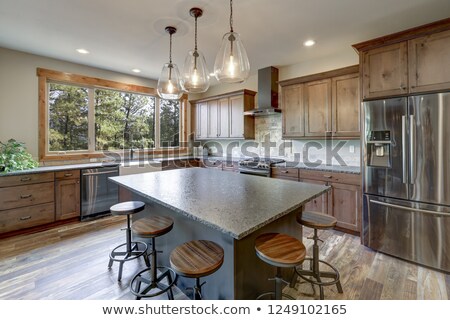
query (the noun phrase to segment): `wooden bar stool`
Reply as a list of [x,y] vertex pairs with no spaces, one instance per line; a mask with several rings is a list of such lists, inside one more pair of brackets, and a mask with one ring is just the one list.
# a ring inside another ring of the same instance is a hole
[[[133,223],[132,228],[134,234],[142,238],[151,238],[151,250],[149,254],[151,257],[151,266],[137,273],[133,278],[130,284],[130,289],[137,299],[153,297],[167,292],[169,300],[173,300],[173,293],[172,288],[177,278],[176,273],[170,268],[163,266],[158,266],[157,261],[157,254],[163,251],[156,251],[156,238],[168,233],[172,230],[174,222],[171,218],[163,216],[151,216],[140,219]],[[147,285],[142,289],[142,283]],[[159,269],[160,274],[156,273]]]
[[224,252],[223,248],[214,242],[205,240],[193,240],[178,246],[171,252],[170,259],[171,267],[175,270],[178,275],[189,278],[196,278],[195,286],[192,288],[188,288],[193,290],[193,299],[195,300],[202,299],[201,287],[207,282],[200,283],[200,278],[214,273],[222,266],[224,259]]
[[261,294],[257,299],[259,299],[269,295],[277,300],[281,300],[283,296],[290,299],[295,299],[290,296],[282,293],[282,284],[290,284],[282,278],[281,272],[281,268],[290,268],[298,266],[304,261],[306,254],[306,249],[302,242],[295,238],[285,234],[275,233],[265,233],[257,237],[255,241],[255,248],[257,256],[263,261],[273,266],[277,267],[276,277],[268,280],[275,280],[275,291]]
[[[323,300],[324,298],[323,286],[336,285],[338,292],[343,294],[343,290],[340,281],[340,275],[337,269],[329,263],[319,259],[319,248],[318,241],[324,242],[318,237],[317,231],[320,230],[330,229],[336,227],[337,219],[329,215],[317,212],[311,212],[305,211],[298,215],[296,219],[298,223],[306,227],[313,228],[314,230],[314,235],[308,239],[314,239],[313,250],[313,256],[305,259],[310,261],[310,270],[295,268],[295,273],[293,279],[291,282],[291,287],[294,286],[297,278],[296,275],[300,276],[303,279],[311,284],[319,286],[320,292],[320,299]],[[320,271],[319,267],[320,263],[324,264],[330,267],[332,271]],[[328,281],[324,281],[323,278],[331,278],[332,280]]]
[[112,215],[127,215],[127,227],[121,230],[126,230],[126,242],[114,248],[111,252],[108,267],[110,269],[114,262],[119,262],[119,266],[118,281],[121,281],[123,266],[124,263],[142,256],[144,259],[147,266],[150,266],[147,254],[147,244],[139,241],[132,241],[131,224],[131,215],[144,210],[145,204],[140,201],[127,201],[129,202],[124,202],[113,205],[110,209]]

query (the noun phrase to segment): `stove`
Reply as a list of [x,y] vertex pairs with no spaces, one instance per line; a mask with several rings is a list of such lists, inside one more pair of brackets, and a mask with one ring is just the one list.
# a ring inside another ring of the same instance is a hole
[[286,162],[282,159],[272,158],[265,158],[253,157],[255,158],[250,158],[239,161],[239,165],[238,168],[240,173],[270,177],[271,172],[271,168],[276,164]]

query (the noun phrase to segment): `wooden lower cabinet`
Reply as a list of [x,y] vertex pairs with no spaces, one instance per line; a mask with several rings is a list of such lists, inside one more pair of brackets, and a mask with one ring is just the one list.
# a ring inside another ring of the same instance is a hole
[[80,216],[80,179],[71,179],[67,180],[55,181],[55,203],[56,207],[55,216],[56,220],[60,220],[72,218]]
[[337,226],[349,230],[356,232],[360,232],[361,222],[361,201],[362,197],[360,185],[354,185],[335,183],[331,183],[332,195],[332,209],[333,215],[338,221]]
[[[332,208],[329,208],[331,201],[329,200],[332,196],[330,191],[327,192],[307,203],[304,207],[305,212],[306,211],[313,211],[328,214],[332,212]],[[321,181],[304,179],[300,179],[300,182],[302,182],[323,185],[327,185],[327,183]]]
[[277,178],[329,186],[331,187],[329,191],[305,204],[304,211],[313,211],[325,213],[334,216],[337,220],[337,227],[341,230],[355,234],[359,234],[361,226],[362,198],[360,183],[360,175],[358,174],[329,172],[325,171],[293,168],[273,168],[272,177]]

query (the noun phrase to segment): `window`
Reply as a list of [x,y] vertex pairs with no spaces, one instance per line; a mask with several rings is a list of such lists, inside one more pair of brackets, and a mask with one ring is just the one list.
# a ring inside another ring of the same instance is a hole
[[103,151],[127,152],[131,149],[138,149],[142,152],[161,153],[177,150],[177,152],[185,150],[180,148],[182,139],[187,139],[181,135],[182,129],[182,121],[187,116],[180,111],[187,108],[181,108],[186,102],[186,98],[176,101],[159,99],[156,95],[154,89],[88,77],[62,73],[38,68],[40,104],[40,118],[39,151],[41,160],[54,159],[73,159],[95,157],[100,157]]

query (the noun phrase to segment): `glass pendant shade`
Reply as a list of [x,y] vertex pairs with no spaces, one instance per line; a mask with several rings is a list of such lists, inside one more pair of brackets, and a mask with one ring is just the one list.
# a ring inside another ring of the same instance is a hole
[[248,78],[250,70],[250,66],[247,54],[238,33],[232,32],[224,34],[221,46],[216,58],[214,66],[214,72],[215,76],[219,82],[228,83],[239,83],[244,81]]
[[157,88],[158,95],[163,99],[172,100],[180,99],[184,92],[184,90],[177,65],[172,63],[166,63],[163,67],[158,81]]
[[206,61],[202,52],[200,51],[190,50],[187,55],[185,61],[182,75],[183,75],[184,88],[190,93],[199,93],[206,92],[210,85],[210,79],[209,72],[207,68]]

